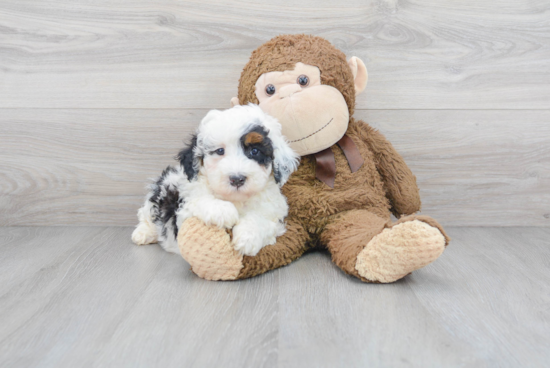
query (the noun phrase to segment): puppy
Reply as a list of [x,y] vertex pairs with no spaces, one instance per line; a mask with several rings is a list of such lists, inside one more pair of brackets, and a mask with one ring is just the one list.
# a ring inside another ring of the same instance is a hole
[[150,188],[143,207],[138,210],[139,223],[132,235],[133,242],[140,245],[158,242],[168,252],[180,253],[177,243],[178,230],[185,219],[195,216],[209,225],[232,230],[232,241],[235,249],[245,255],[255,256],[264,246],[274,244],[277,237],[285,232],[284,219],[289,211],[286,199],[279,190],[297,167],[299,158],[289,146],[281,133],[281,126],[276,119],[264,113],[258,106],[250,104],[246,106],[238,106],[224,111],[212,110],[202,120],[189,146],[178,154],[179,167],[168,167]]

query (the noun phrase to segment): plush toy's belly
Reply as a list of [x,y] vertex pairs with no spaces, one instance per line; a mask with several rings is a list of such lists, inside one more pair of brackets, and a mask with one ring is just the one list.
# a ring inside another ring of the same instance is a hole
[[289,218],[297,220],[309,227],[322,227],[333,216],[339,213],[355,209],[364,209],[386,218],[390,218],[390,206],[389,201],[386,197],[383,183],[372,159],[370,152],[361,152],[364,159],[364,165],[356,172],[352,174],[343,152],[336,146],[332,146],[336,163],[336,173],[334,189],[315,178],[315,162],[313,157],[309,156],[303,157],[299,168],[283,188],[283,193],[287,198],[289,206]]

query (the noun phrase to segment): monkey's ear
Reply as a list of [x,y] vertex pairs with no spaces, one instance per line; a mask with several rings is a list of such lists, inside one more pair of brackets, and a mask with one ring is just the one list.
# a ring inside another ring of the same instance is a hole
[[350,66],[354,79],[356,95],[360,94],[366,87],[368,78],[368,74],[367,69],[365,65],[362,60],[354,56],[348,60],[348,65]]
[[233,97],[233,99],[232,97],[230,101],[231,107],[233,107],[239,105],[240,105],[240,103],[238,97]]

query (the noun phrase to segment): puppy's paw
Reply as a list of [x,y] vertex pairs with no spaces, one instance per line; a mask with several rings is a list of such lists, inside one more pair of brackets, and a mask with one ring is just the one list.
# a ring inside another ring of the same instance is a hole
[[233,237],[232,242],[235,250],[239,252],[244,255],[250,256],[254,256],[265,246],[264,242],[264,238],[262,234],[249,228],[242,226],[237,225],[233,229]]
[[202,220],[206,225],[213,225],[222,228],[230,229],[233,228],[239,219],[239,215],[238,211],[235,206],[231,202],[221,201],[216,201],[215,205],[202,209],[199,213],[195,214],[198,218]]
[[153,225],[143,222],[141,222],[132,233],[132,241],[137,245],[143,245],[155,243],[157,242],[157,233],[156,229]]

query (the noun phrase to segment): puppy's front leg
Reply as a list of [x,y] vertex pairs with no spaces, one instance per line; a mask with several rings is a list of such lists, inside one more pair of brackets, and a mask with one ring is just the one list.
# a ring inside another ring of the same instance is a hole
[[221,200],[211,196],[200,196],[185,203],[182,210],[183,218],[196,217],[203,221],[206,225],[213,225],[222,228],[230,229],[236,224],[239,219],[239,214],[237,209],[233,203]]
[[244,255],[255,256],[264,246],[275,244],[277,236],[284,234],[284,226],[281,222],[272,221],[262,217],[257,214],[248,214],[243,216],[233,229],[233,237],[232,242],[235,249]]

